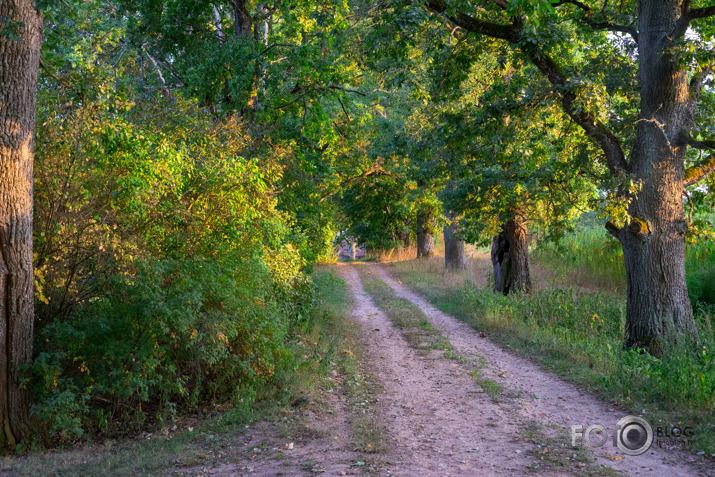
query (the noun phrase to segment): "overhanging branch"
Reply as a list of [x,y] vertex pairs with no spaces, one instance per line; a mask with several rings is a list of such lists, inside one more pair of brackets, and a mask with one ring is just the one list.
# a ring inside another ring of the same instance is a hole
[[589,6],[577,0],[563,0],[552,4],[553,7],[557,7],[566,4],[572,5],[583,11],[585,15],[582,20],[586,24],[590,26],[594,30],[604,30],[623,33],[630,35],[635,42],[638,43],[639,37],[638,32],[635,27],[628,25],[621,25],[606,21],[599,22],[595,21],[590,18],[596,12]]
[[692,138],[689,138],[688,143],[689,146],[698,149],[715,149],[715,140],[696,140]]
[[392,177],[396,179],[400,182],[399,177],[393,173],[385,169],[380,164],[374,164],[371,168],[356,176],[351,177],[344,180],[336,187],[336,189],[319,199],[318,204],[319,204],[341,190],[346,186],[352,183],[366,178],[370,176],[380,175],[384,175]]
[[704,179],[714,172],[715,172],[715,155],[711,155],[709,158],[697,165],[686,169],[684,176],[684,186],[690,186],[695,184]]
[[669,38],[671,42],[681,38],[686,32],[692,20],[710,17],[715,15],[715,6],[704,7],[692,9],[690,8],[691,0],[684,0],[681,9],[681,16],[677,21],[674,29]]
[[480,34],[514,43],[518,40],[521,28],[518,24],[513,24],[509,25],[490,22],[478,19],[459,11],[454,15],[447,14],[447,5],[445,1],[439,0],[425,0],[424,4],[428,9],[445,17],[455,24],[471,32]]
[[698,8],[690,10],[689,15],[691,19],[707,18],[715,15],[715,6],[711,6],[707,7]]
[[[548,79],[551,84],[560,90],[564,111],[592,138],[599,144],[606,156],[610,172],[615,176],[627,171],[628,167],[625,155],[617,138],[603,123],[599,121],[589,112],[584,111],[577,107],[576,102],[577,96],[567,85],[567,78],[560,68],[546,53],[539,51],[537,47],[526,48],[522,46],[522,50],[528,55],[532,62]],[[443,16],[468,31],[498,39],[504,40],[512,44],[517,44],[521,36],[523,26],[520,19],[515,17],[511,25],[493,23],[477,19],[458,11],[454,14],[448,14],[446,2],[442,0],[425,0],[424,5],[430,10]],[[564,2],[573,4],[580,8],[591,12],[591,8],[577,0],[564,0]]]
[[611,173],[617,175],[627,171],[628,167],[625,155],[617,138],[604,124],[596,119],[591,113],[576,107],[576,94],[566,88],[566,79],[565,75],[554,61],[542,52],[536,51],[527,52],[534,65],[544,74],[554,86],[564,88],[561,92],[561,100],[564,110],[575,123],[579,125],[582,129],[600,145],[606,156],[607,164]]

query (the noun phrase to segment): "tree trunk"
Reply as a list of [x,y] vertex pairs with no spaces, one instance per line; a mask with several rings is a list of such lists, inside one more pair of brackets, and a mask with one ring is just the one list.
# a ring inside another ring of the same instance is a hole
[[454,220],[455,218],[453,213],[450,211],[445,214],[450,221],[448,226],[444,228],[445,260],[445,269],[452,271],[462,270],[466,268],[465,242],[456,237],[457,226]]
[[423,212],[419,212],[417,216],[417,258],[427,258],[434,255],[434,237],[429,213]]
[[685,280],[685,236],[687,229],[682,199],[685,152],[688,144],[682,139],[688,136],[692,127],[696,95],[689,94],[687,76],[671,53],[661,45],[668,45],[668,33],[674,31],[676,21],[680,16],[681,1],[669,0],[640,0],[639,44],[641,111],[631,159],[631,170],[636,179],[642,181],[642,187],[628,207],[632,220],[627,227],[611,231],[620,241],[623,247],[627,279],[626,348],[643,348],[655,356],[661,355],[669,342],[673,342],[679,334],[698,338]]
[[30,436],[30,391],[20,387],[21,369],[32,358],[33,318],[32,210],[33,204],[33,145],[37,83],[43,23],[42,15],[34,9],[35,2],[31,0],[0,1],[0,17],[17,25],[21,40],[7,38],[0,32],[0,277],[0,445],[14,447],[17,443],[26,442]]
[[405,231],[407,232],[401,232],[398,236],[399,240],[401,240],[404,248],[409,248],[411,244],[411,235],[409,231]]
[[[255,45],[260,43],[258,30],[259,24],[254,25],[253,19],[250,13],[250,6],[248,0],[233,0],[234,12],[234,35],[245,39],[252,42],[252,49]],[[253,68],[253,76],[248,98],[245,108],[241,113],[251,121],[258,107],[258,87],[260,80],[260,62],[254,59]]]
[[514,218],[508,221],[502,226],[502,230],[494,239],[491,254],[494,277],[494,291],[507,295],[517,290],[522,291],[529,291],[531,287],[529,264],[527,225],[521,216],[517,214]]
[[404,248],[409,248],[411,244],[411,221],[412,220],[408,219],[404,221],[404,225],[406,229],[405,231],[398,233],[398,237],[403,243]]

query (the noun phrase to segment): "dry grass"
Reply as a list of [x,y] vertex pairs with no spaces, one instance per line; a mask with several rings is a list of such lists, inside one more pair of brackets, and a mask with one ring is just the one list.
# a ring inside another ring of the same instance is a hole
[[532,259],[530,265],[531,276],[534,287],[538,290],[546,288],[573,288],[575,294],[601,292],[606,292],[610,294],[623,296],[625,293],[625,284],[615,281],[609,277],[604,275],[596,275],[582,267],[576,266],[567,268],[556,266],[552,266],[544,261]]
[[382,263],[400,263],[400,267],[409,267],[414,271],[421,271],[432,274],[440,274],[452,284],[461,286],[466,279],[480,288],[490,286],[491,268],[490,254],[486,249],[467,244],[466,248],[467,266],[465,271],[457,273],[451,273],[444,270],[444,247],[435,246],[435,254],[429,258],[416,260],[417,250],[415,246],[379,253],[370,257]]
[[[444,265],[444,250],[439,250],[432,258],[416,260],[416,246],[379,255],[376,259],[384,263],[392,263],[400,269],[434,275],[440,275],[452,288],[463,286],[465,282],[470,282],[478,288],[490,288],[492,284],[492,266],[490,253],[487,249],[468,246],[467,251],[467,267],[464,271],[456,273],[446,271]],[[576,266],[568,267],[550,264],[540,260],[532,259],[530,265],[531,278],[535,290],[542,290],[548,288],[573,288],[575,294],[601,292],[606,292],[616,295],[622,295],[625,291],[622,283],[615,282],[605,275],[596,275],[581,267]]]
[[[416,245],[411,245],[413,246],[403,248],[377,252],[373,254],[369,254],[370,256],[378,261],[388,263],[406,261],[416,259],[417,255],[417,249]],[[444,256],[444,249],[436,250],[435,257]]]

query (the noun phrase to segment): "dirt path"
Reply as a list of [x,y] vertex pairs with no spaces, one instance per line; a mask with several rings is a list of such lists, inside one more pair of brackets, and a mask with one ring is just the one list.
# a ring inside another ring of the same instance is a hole
[[[392,288],[396,295],[406,299],[418,306],[436,328],[444,334],[458,353],[471,357],[483,356],[489,364],[484,374],[498,381],[513,393],[523,396],[512,403],[507,414],[523,422],[536,421],[547,429],[557,425],[570,436],[570,425],[581,424],[585,428],[592,424],[608,425],[617,423],[624,415],[555,376],[540,369],[529,361],[506,352],[476,332],[467,325],[433,307],[425,300],[408,289],[378,265],[370,265],[371,271]],[[628,475],[679,476],[715,475],[715,469],[705,467],[695,456],[687,453],[653,448],[641,456],[626,456],[608,442],[605,446],[596,449],[592,454],[600,463]],[[469,407],[473,410],[463,417],[474,423],[482,419],[480,429],[487,423],[483,421],[484,396],[473,396]],[[510,452],[496,453],[496,459],[509,459]],[[349,282],[359,292],[359,286]],[[353,273],[346,273],[350,279]]]
[[380,400],[383,423],[392,436],[391,455],[394,464],[390,470],[399,476],[475,476],[506,475],[521,476],[537,462],[528,456],[531,446],[520,438],[521,429],[501,406],[493,402],[479,389],[467,370],[456,361],[437,356],[419,356],[364,290],[358,274],[353,267],[343,266],[340,270],[354,297],[353,319],[358,322],[364,331],[364,344],[366,353],[372,356],[375,376],[382,382],[384,393]]
[[350,432],[346,396],[340,392],[322,392],[317,402],[312,402],[304,408],[296,410],[290,410],[285,419],[273,422],[259,422],[242,437],[242,446],[231,461],[216,467],[200,466],[185,470],[181,475],[220,476],[300,476],[321,474],[334,476],[353,475],[352,464],[359,461],[359,454],[350,449]]
[[[711,468],[688,453],[653,449],[638,457],[626,456],[609,443],[591,453],[573,450],[570,445],[570,425],[614,424],[625,415],[521,358],[507,353],[467,325],[443,313],[412,292],[378,265],[361,265],[369,276],[378,278],[394,291],[394,295],[413,303],[450,344],[452,351],[414,347],[406,337],[406,330],[397,327],[364,288],[356,267],[347,264],[336,267],[350,290],[352,306],[350,318],[359,359],[359,373],[377,384],[356,402],[354,386],[350,390],[350,376],[333,373],[335,387],[324,390],[306,406],[287,411],[288,422],[256,423],[237,444],[241,450],[222,466],[188,468],[182,475],[278,476],[343,475],[396,476],[564,476],[568,475],[697,476],[715,475]],[[373,416],[366,421],[385,442],[371,451],[356,445],[356,433],[367,432],[355,424],[364,414]],[[472,373],[477,362],[479,376],[494,381],[502,388],[498,400],[484,390]]]

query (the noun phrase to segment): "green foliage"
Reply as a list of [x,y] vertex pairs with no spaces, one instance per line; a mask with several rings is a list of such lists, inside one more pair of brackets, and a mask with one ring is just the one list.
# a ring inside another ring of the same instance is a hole
[[182,259],[139,263],[133,277],[113,277],[104,296],[77,308],[66,320],[57,320],[41,328],[36,339],[42,344],[34,366],[37,402],[34,415],[49,423],[50,432],[64,438],[80,434],[82,429],[105,430],[108,424],[139,425],[146,419],[163,421],[174,418],[177,411],[196,410],[203,405],[229,400],[250,402],[258,387],[291,364],[285,344],[290,325],[306,319],[313,304],[313,294],[310,282],[304,279],[288,284],[277,284],[268,267],[257,260],[246,260],[227,251],[221,260]]
[[[543,267],[570,273],[576,270],[625,289],[626,281],[623,252],[618,241],[608,234],[593,212],[582,216],[573,231],[565,234],[559,241],[539,241],[533,252],[533,257]],[[694,308],[715,306],[715,244],[712,239],[711,214],[701,214],[694,219],[702,223],[701,228],[695,228],[696,233],[690,235],[686,245],[685,269],[689,296]]]
[[[625,287],[626,279],[623,252],[619,242],[607,233],[604,227],[594,220],[586,226],[577,226],[574,231],[566,233],[557,241],[539,241],[532,254],[533,258],[546,268],[562,268],[570,271],[576,268],[600,279]],[[584,214],[592,218],[596,214]]]
[[[181,97],[156,98],[139,95],[130,87],[117,86],[109,72],[80,60],[40,92],[41,106],[38,115],[35,193],[35,271],[37,295],[36,358],[31,368],[36,401],[32,411],[48,439],[72,441],[87,433],[137,429],[148,422],[165,422],[180,413],[199,410],[203,405],[232,401],[249,407],[269,382],[284,381],[293,364],[288,344],[291,331],[308,317],[315,302],[311,282],[302,272],[305,262],[292,236],[291,216],[277,209],[276,186],[282,176],[285,149],[274,147],[271,155],[263,159],[244,123],[235,117],[217,121],[194,103]],[[81,91],[64,82],[86,74]]]

